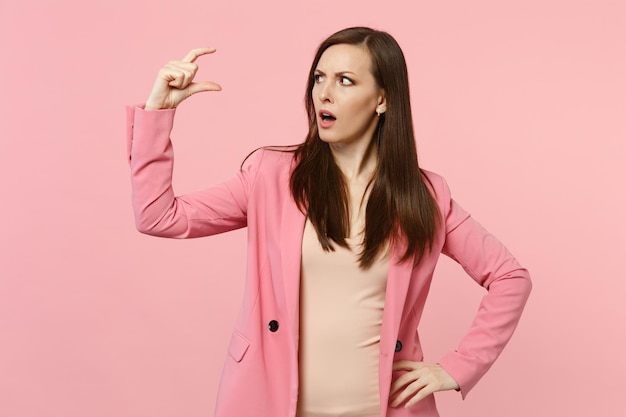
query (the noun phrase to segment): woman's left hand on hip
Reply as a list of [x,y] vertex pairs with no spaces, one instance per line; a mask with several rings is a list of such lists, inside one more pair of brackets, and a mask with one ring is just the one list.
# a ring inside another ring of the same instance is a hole
[[439,364],[404,360],[393,362],[393,371],[406,371],[392,382],[390,393],[391,407],[397,407],[404,402],[406,407],[410,407],[434,392],[448,390],[459,390],[459,385]]

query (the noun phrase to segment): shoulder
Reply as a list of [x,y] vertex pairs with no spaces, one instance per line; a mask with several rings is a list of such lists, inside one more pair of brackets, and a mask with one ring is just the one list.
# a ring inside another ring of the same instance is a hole
[[278,166],[292,163],[296,147],[292,146],[279,147],[273,146],[275,147],[262,147],[252,151],[244,160],[242,166],[259,164],[268,165],[278,165]]
[[445,225],[446,232],[453,230],[460,224],[470,217],[470,214],[461,207],[453,198],[449,187],[445,179],[440,175],[427,170],[420,170],[425,178],[426,184],[429,188],[441,212]]
[[444,203],[450,200],[450,191],[447,183],[444,177],[432,171],[421,169],[422,176],[423,176],[427,187],[429,188],[435,199],[439,204]]
[[266,179],[275,178],[288,178],[295,164],[294,155],[295,147],[263,147],[255,150],[246,156],[241,166],[242,172],[251,172],[255,178],[261,177]]

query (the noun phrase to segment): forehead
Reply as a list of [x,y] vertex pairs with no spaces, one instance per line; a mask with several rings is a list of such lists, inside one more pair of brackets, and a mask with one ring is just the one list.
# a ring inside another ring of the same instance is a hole
[[371,66],[371,60],[370,55],[366,48],[362,46],[345,44],[338,44],[330,47],[324,51],[317,65],[317,69],[324,72],[329,73],[348,71],[358,74],[369,73]]

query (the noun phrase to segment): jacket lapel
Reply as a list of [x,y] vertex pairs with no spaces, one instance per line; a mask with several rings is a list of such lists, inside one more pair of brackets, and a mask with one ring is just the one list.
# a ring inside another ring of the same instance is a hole
[[[403,263],[399,263],[401,257],[404,252],[404,248],[394,245],[391,252],[387,281],[381,335],[381,343],[383,342],[382,337],[388,337],[393,338],[397,337],[410,282],[413,261],[413,257]],[[393,340],[394,347],[396,340]]]
[[412,267],[414,261],[413,257],[402,263],[398,263],[405,250],[402,244],[394,244],[392,247],[388,273],[381,331],[379,365],[379,383],[381,407],[382,416],[386,415],[392,376],[392,364],[394,357],[396,344],[402,317],[410,283]]
[[287,312],[296,340],[299,335],[299,295],[301,268],[302,241],[306,217],[297,207],[290,194],[285,199],[283,203],[280,235],[281,239],[282,257],[282,275],[286,301]]

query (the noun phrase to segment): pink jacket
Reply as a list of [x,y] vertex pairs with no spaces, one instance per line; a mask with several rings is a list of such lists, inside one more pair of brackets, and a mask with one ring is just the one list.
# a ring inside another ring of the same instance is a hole
[[[293,163],[291,153],[264,150],[255,153],[240,172],[227,182],[188,195],[176,197],[171,185],[173,150],[170,137],[175,110],[145,111],[137,107],[127,107],[128,147],[132,186],[132,202],[138,231],[152,235],[175,238],[187,238],[212,235],[248,226],[248,266],[243,303],[229,346],[218,395],[215,417],[295,417],[298,396],[299,287],[301,247],[305,217],[296,207],[289,190],[289,178]],[[513,333],[531,289],[529,276],[502,244],[475,221],[451,198],[447,184],[439,175],[427,172],[445,223],[438,231],[433,250],[414,268],[413,262],[397,263],[403,247],[392,247],[380,341],[379,372],[381,416],[396,417],[411,416],[438,417],[433,395],[408,409],[388,407],[393,361],[402,359],[422,361],[423,356],[417,329],[439,254],[443,253],[458,262],[473,279],[487,290],[470,330],[462,339],[458,347],[437,361],[459,384],[463,398],[494,362]]]

